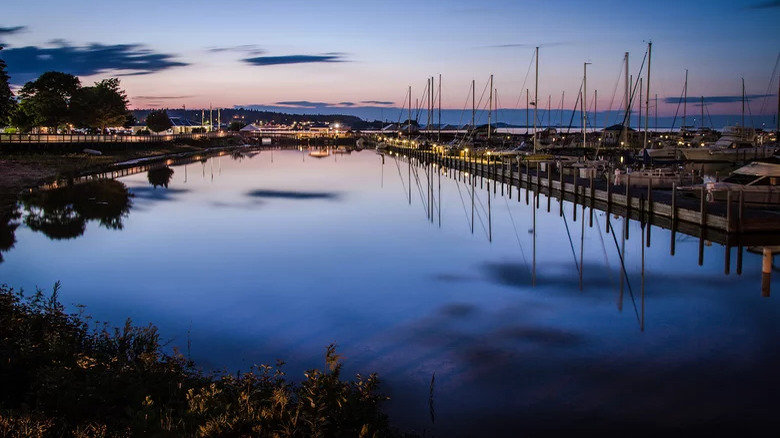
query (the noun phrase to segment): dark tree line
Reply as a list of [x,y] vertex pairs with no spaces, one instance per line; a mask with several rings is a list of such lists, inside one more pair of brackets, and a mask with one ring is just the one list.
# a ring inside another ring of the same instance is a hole
[[10,88],[5,62],[0,58],[0,126],[11,125],[23,132],[28,132],[36,128],[46,128],[52,133],[64,128],[88,128],[103,131],[108,127],[127,126],[134,120],[128,108],[128,99],[117,78],[111,78],[100,81],[91,86],[82,86],[78,77],[67,73],[52,71],[44,73],[35,80],[27,82],[18,92],[18,96],[14,96]]

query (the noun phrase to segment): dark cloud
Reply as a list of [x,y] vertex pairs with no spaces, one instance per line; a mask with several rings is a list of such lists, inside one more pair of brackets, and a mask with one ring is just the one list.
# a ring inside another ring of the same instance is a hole
[[6,35],[18,33],[24,31],[26,28],[26,26],[16,26],[12,27],[0,27],[0,35]]
[[262,189],[249,192],[247,196],[261,198],[291,199],[296,200],[324,199],[329,200],[336,200],[339,198],[339,194],[330,192],[311,192],[293,191],[267,190]]
[[[733,96],[705,96],[703,99],[704,104],[715,103],[729,103],[742,102],[743,96],[739,95],[735,95]],[[745,95],[745,100],[749,102],[756,99],[760,99],[768,97],[773,97],[773,95],[761,94],[756,94],[752,95]],[[681,101],[680,97],[664,97],[664,103],[671,104],[676,104]],[[690,98],[687,100],[691,103],[701,105],[702,102],[702,98]]]
[[355,103],[351,102],[339,102],[338,105],[341,106],[355,106]]
[[325,63],[346,62],[342,54],[336,53],[328,53],[321,55],[297,55],[275,56],[263,56],[241,59],[246,63],[257,66],[262,66],[305,63]]
[[359,102],[362,104],[377,105],[392,105],[396,102],[388,101],[368,100],[367,101],[363,101]]
[[265,53],[265,50],[262,49],[255,45],[236,45],[238,46],[224,47],[217,47],[209,48],[208,51],[212,53],[231,52],[247,53],[253,55],[259,55]]
[[273,105],[287,106],[291,107],[304,108],[323,108],[332,107],[336,105],[324,102],[300,101],[280,101],[282,102],[277,102]]
[[772,1],[767,1],[747,6],[746,9],[761,9],[776,8],[780,8],[780,0],[776,0]]
[[157,53],[138,44],[127,44],[113,45],[91,44],[87,46],[75,46],[65,41],[59,40],[50,43],[53,47],[41,47],[31,46],[7,49],[2,52],[13,84],[22,84],[37,77],[47,71],[59,71],[79,76],[87,76],[109,71],[117,71],[124,75],[142,75],[189,64],[173,60],[173,55]]

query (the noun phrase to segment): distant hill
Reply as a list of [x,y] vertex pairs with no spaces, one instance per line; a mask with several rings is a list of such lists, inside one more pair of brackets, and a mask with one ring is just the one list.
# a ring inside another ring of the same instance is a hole
[[[366,121],[357,116],[342,114],[295,114],[280,112],[239,108],[220,108],[219,112],[223,126],[227,126],[233,121],[237,120],[247,124],[254,123],[270,123],[290,125],[296,122],[340,123],[350,126],[353,130],[378,129],[382,126],[381,121]],[[210,116],[214,124],[218,124],[218,110],[186,109],[186,118],[199,124],[202,116],[204,122],[208,123]],[[155,109],[137,109],[132,111],[136,119],[140,121],[144,120],[149,112]],[[170,117],[182,117],[185,110],[181,108],[169,108],[165,109]]]

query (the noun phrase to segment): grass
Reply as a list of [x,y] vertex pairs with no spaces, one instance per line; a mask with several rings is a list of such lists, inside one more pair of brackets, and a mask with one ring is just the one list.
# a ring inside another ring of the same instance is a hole
[[378,392],[379,380],[375,374],[342,381],[340,357],[333,344],[325,350],[326,369],[306,370],[299,382],[287,377],[282,363],[258,366],[243,374],[204,374],[175,350],[170,354],[164,352],[155,326],[137,327],[129,319],[123,327],[111,328],[106,325],[90,328],[90,318],[81,313],[68,314],[58,300],[59,284],[48,297],[40,289],[28,297],[4,285],[0,289],[0,381],[5,383],[0,398],[0,436],[7,437],[333,437],[394,437],[407,436],[391,428],[380,404],[388,398]]

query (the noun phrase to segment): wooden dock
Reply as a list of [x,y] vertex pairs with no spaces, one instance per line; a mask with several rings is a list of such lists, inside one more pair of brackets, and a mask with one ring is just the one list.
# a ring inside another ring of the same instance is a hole
[[[451,177],[460,178],[467,174],[497,182],[500,190],[517,188],[519,201],[521,189],[525,190],[525,202],[529,204],[529,193],[533,193],[535,205],[540,209],[538,195],[545,195],[548,199],[546,209],[551,211],[550,199],[554,198],[590,208],[591,227],[593,210],[605,211],[608,215],[616,215],[672,230],[672,254],[674,250],[675,233],[679,232],[708,241],[719,243],[727,247],[767,246],[780,244],[780,209],[757,208],[745,204],[737,192],[727,202],[706,202],[703,197],[682,196],[677,190],[655,189],[612,184],[604,178],[583,178],[554,171],[552,166],[542,166],[540,161],[532,162],[519,162],[513,157],[480,156],[462,157],[443,155],[434,151],[388,145],[386,151],[409,157],[422,163],[434,163],[445,168]],[[647,227],[647,238],[649,245],[651,227]],[[559,208],[561,215],[563,206],[561,201]]]

